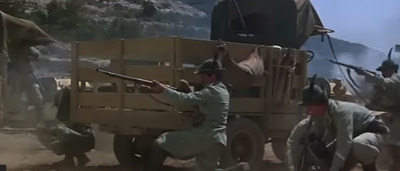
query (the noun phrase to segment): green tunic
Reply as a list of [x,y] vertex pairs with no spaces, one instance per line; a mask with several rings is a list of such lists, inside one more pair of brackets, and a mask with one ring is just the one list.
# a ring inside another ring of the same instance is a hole
[[224,146],[226,146],[227,140],[226,130],[227,118],[229,107],[229,93],[225,85],[221,83],[207,84],[199,91],[193,92],[188,94],[175,91],[168,88],[162,93],[162,96],[177,104],[182,104],[180,103],[198,105],[200,113],[204,114],[205,119],[201,125],[184,130],[169,132],[160,135],[157,141],[161,148],[169,152],[174,158],[183,158],[196,157],[196,163],[201,162],[200,168],[202,167],[206,170],[211,170],[216,167],[218,158]]
[[370,75],[366,75],[366,81],[373,83],[377,87],[373,97],[372,98],[370,103],[369,108],[376,110],[387,111],[392,113],[392,122],[386,123],[391,131],[389,138],[387,142],[391,144],[396,144],[400,145],[400,134],[395,130],[400,130],[400,74],[395,74],[388,78],[383,78],[378,76]]
[[[336,152],[335,152],[330,171],[339,171],[339,169],[345,167],[345,163],[348,156],[364,164],[369,164],[376,160],[380,152],[379,147],[383,141],[383,136],[377,133],[367,132],[366,131],[370,123],[376,118],[368,109],[360,105],[354,103],[332,100],[330,98],[328,113],[324,116],[320,118],[313,118],[314,123],[313,124],[311,130],[322,136],[323,140],[330,140],[333,138],[337,138],[336,147]],[[288,140],[288,158],[292,169],[296,170],[296,164],[298,164],[300,149],[298,143],[300,143],[301,134],[306,133],[306,124],[310,121],[304,120],[296,126]],[[326,141],[324,142],[328,143],[331,141]]]

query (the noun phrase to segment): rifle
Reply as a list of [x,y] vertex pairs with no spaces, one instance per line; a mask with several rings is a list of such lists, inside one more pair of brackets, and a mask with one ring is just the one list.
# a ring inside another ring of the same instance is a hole
[[326,59],[332,63],[346,67],[350,69],[356,70],[360,70],[361,69],[365,71],[374,75],[378,75],[376,72],[364,69],[363,69],[360,67],[359,67],[352,65],[346,64],[339,62],[334,61],[330,59]]
[[[98,68],[97,68],[94,70],[110,76],[113,77],[119,78],[130,81],[134,82],[139,84],[148,86],[153,87],[155,86],[153,82],[151,81],[139,78],[132,77],[120,74],[115,73],[108,71],[103,70]],[[174,87],[167,85],[165,86],[167,87],[174,90],[178,91],[178,89]]]

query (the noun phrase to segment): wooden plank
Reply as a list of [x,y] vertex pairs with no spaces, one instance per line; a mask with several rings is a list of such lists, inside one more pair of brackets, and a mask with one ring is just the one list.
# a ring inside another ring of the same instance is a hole
[[83,93],[78,93],[78,104],[79,106],[92,107],[119,107],[119,97],[117,93],[91,93],[81,92]]
[[71,117],[69,118],[73,121],[76,120],[77,115],[78,115],[76,110],[78,107],[79,100],[78,95],[79,79],[78,81],[79,73],[79,69],[78,71],[79,65],[79,61],[78,63],[80,44],[77,42],[76,42],[71,45],[72,50],[71,55],[72,53],[71,62],[71,68],[72,66],[71,75],[71,91],[70,108],[71,114],[70,112]]
[[152,80],[159,80],[157,81],[172,83],[173,81],[173,76],[174,70],[172,66],[125,66],[125,71],[126,75],[143,79]]
[[[157,110],[172,111],[172,107],[161,103],[156,101],[157,100],[152,99],[149,95],[141,94],[125,93],[124,106],[124,108],[132,109],[151,110]],[[160,95],[152,94],[153,97],[163,102],[170,103],[170,102],[163,99],[158,96]]]
[[120,53],[120,41],[122,40],[106,40],[102,41],[85,41],[79,42],[80,46],[79,51],[79,56],[82,57],[90,57],[104,59],[113,59],[118,57]]
[[[199,64],[203,62],[204,60],[208,59],[213,58],[214,53],[216,50],[216,46],[218,45],[217,41],[214,41],[197,39],[181,38],[177,38],[181,40],[182,49],[183,63],[195,64]],[[247,58],[248,56],[258,45],[254,45],[239,43],[225,42],[226,45],[229,53],[234,60],[237,61],[241,61]]]
[[84,67],[79,67],[78,71],[79,75],[79,76],[78,80],[83,81],[93,82],[106,83],[115,83],[119,81],[120,79],[112,77],[102,73],[96,71],[92,68]]
[[170,62],[171,57],[174,56],[174,37],[169,37],[165,38],[147,38],[133,39],[129,39],[125,40],[124,45],[124,59],[131,59],[147,61],[153,61]]
[[119,124],[119,119],[118,114],[119,116],[119,112],[118,110],[89,108],[78,108],[77,107],[75,116],[72,121],[74,122],[83,123],[103,124],[108,124],[112,125],[115,124]]

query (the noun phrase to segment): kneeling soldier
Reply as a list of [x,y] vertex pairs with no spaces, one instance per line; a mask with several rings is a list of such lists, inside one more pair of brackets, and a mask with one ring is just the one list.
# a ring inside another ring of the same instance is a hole
[[[379,118],[366,108],[360,105],[353,103],[340,101],[329,99],[327,93],[321,88],[313,83],[311,85],[307,86],[303,89],[303,93],[301,105],[305,106],[311,119],[314,123],[310,126],[315,128],[310,130],[318,130],[313,133],[317,133],[315,137],[320,140],[324,139],[323,136],[329,135],[336,140],[331,156],[331,160],[329,164],[330,171],[349,170],[354,167],[357,162],[361,163],[364,171],[377,171],[375,162],[380,152],[380,148],[383,143],[384,136],[390,131]],[[289,158],[299,160],[298,157],[289,156]],[[324,147],[331,142],[322,142]],[[321,153],[318,151],[312,151],[316,154]],[[304,133],[304,131],[292,131],[295,132]],[[289,149],[289,151],[294,151],[299,149]],[[323,129],[314,129],[319,126]],[[310,121],[304,121],[303,125]],[[301,142],[292,140],[289,142]],[[300,163],[295,161],[290,161],[293,163]],[[298,136],[292,135],[292,137],[300,137]],[[296,154],[290,152],[287,154]]]

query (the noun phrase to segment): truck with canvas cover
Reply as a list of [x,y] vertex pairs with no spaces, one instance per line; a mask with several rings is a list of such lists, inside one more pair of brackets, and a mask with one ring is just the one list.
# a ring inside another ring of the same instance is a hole
[[[73,46],[70,104],[70,117],[73,122],[100,124],[100,130],[115,134],[114,141],[114,153],[120,163],[132,163],[136,155],[146,158],[147,151],[155,138],[163,132],[170,130],[179,130],[191,126],[191,114],[193,110],[192,106],[166,104],[168,102],[156,95],[144,91],[138,86],[132,82],[112,77],[96,71],[83,63],[85,58],[107,59],[112,61],[108,68],[103,69],[119,74],[151,80],[157,80],[177,88],[181,79],[188,81],[192,89],[196,89],[200,82],[200,78],[193,74],[194,68],[190,66],[198,64],[218,53],[223,66],[226,70],[223,77],[223,82],[230,87],[231,97],[228,126],[228,147],[221,160],[221,167],[229,166],[236,162],[247,161],[255,168],[261,164],[264,153],[264,144],[268,142],[267,138],[272,138],[272,142],[284,143],[292,128],[303,117],[299,114],[301,109],[295,104],[300,100],[301,90],[305,85],[307,77],[307,62],[309,58],[308,52],[296,49],[228,42],[224,42],[224,49],[216,48],[222,43],[216,41],[192,39],[179,37],[157,38],[75,42]],[[156,62],[156,65],[138,65],[126,64],[131,60]]]
[[[33,104],[29,103],[28,104],[26,92],[21,91],[21,85],[18,80],[22,78],[12,74],[16,73],[25,72],[13,66],[22,61],[26,61],[31,54],[29,53],[31,47],[39,45],[47,45],[56,41],[31,21],[30,21],[12,16],[0,11],[0,91],[0,120],[2,131],[11,130],[7,128],[11,128],[31,128],[35,126],[33,122],[36,120],[36,115],[33,111]],[[36,82],[40,85],[40,89],[45,101],[44,108],[44,117],[51,120],[55,117],[55,108],[52,107],[53,103],[53,98],[57,90],[57,84],[53,78],[37,78]]]
[[[100,130],[115,134],[114,139],[114,154],[121,164],[130,164],[139,157],[145,159],[153,141],[158,135],[166,131],[183,129],[191,126],[192,106],[169,104],[158,96],[145,91],[135,83],[109,76],[87,66],[82,62],[86,58],[109,59],[110,64],[106,70],[119,74],[151,80],[157,80],[175,87],[179,86],[181,79],[187,80],[193,90],[197,89],[201,79],[193,74],[194,68],[190,66],[198,64],[218,53],[223,66],[226,70],[223,77],[223,82],[230,87],[231,99],[227,131],[228,137],[228,146],[220,161],[221,168],[243,161],[249,162],[253,169],[261,165],[264,154],[264,144],[271,142],[273,151],[279,159],[283,159],[286,141],[292,128],[302,119],[302,108],[296,105],[301,98],[301,89],[307,84],[307,64],[310,59],[309,52],[298,49],[310,36],[331,32],[323,27],[311,3],[306,0],[257,0],[221,1],[215,6],[212,16],[211,40],[203,40],[178,37],[75,42],[72,46],[72,69],[70,98],[65,104],[70,105],[70,119],[75,122],[100,124]],[[132,61],[142,61],[145,65],[134,65]]]

